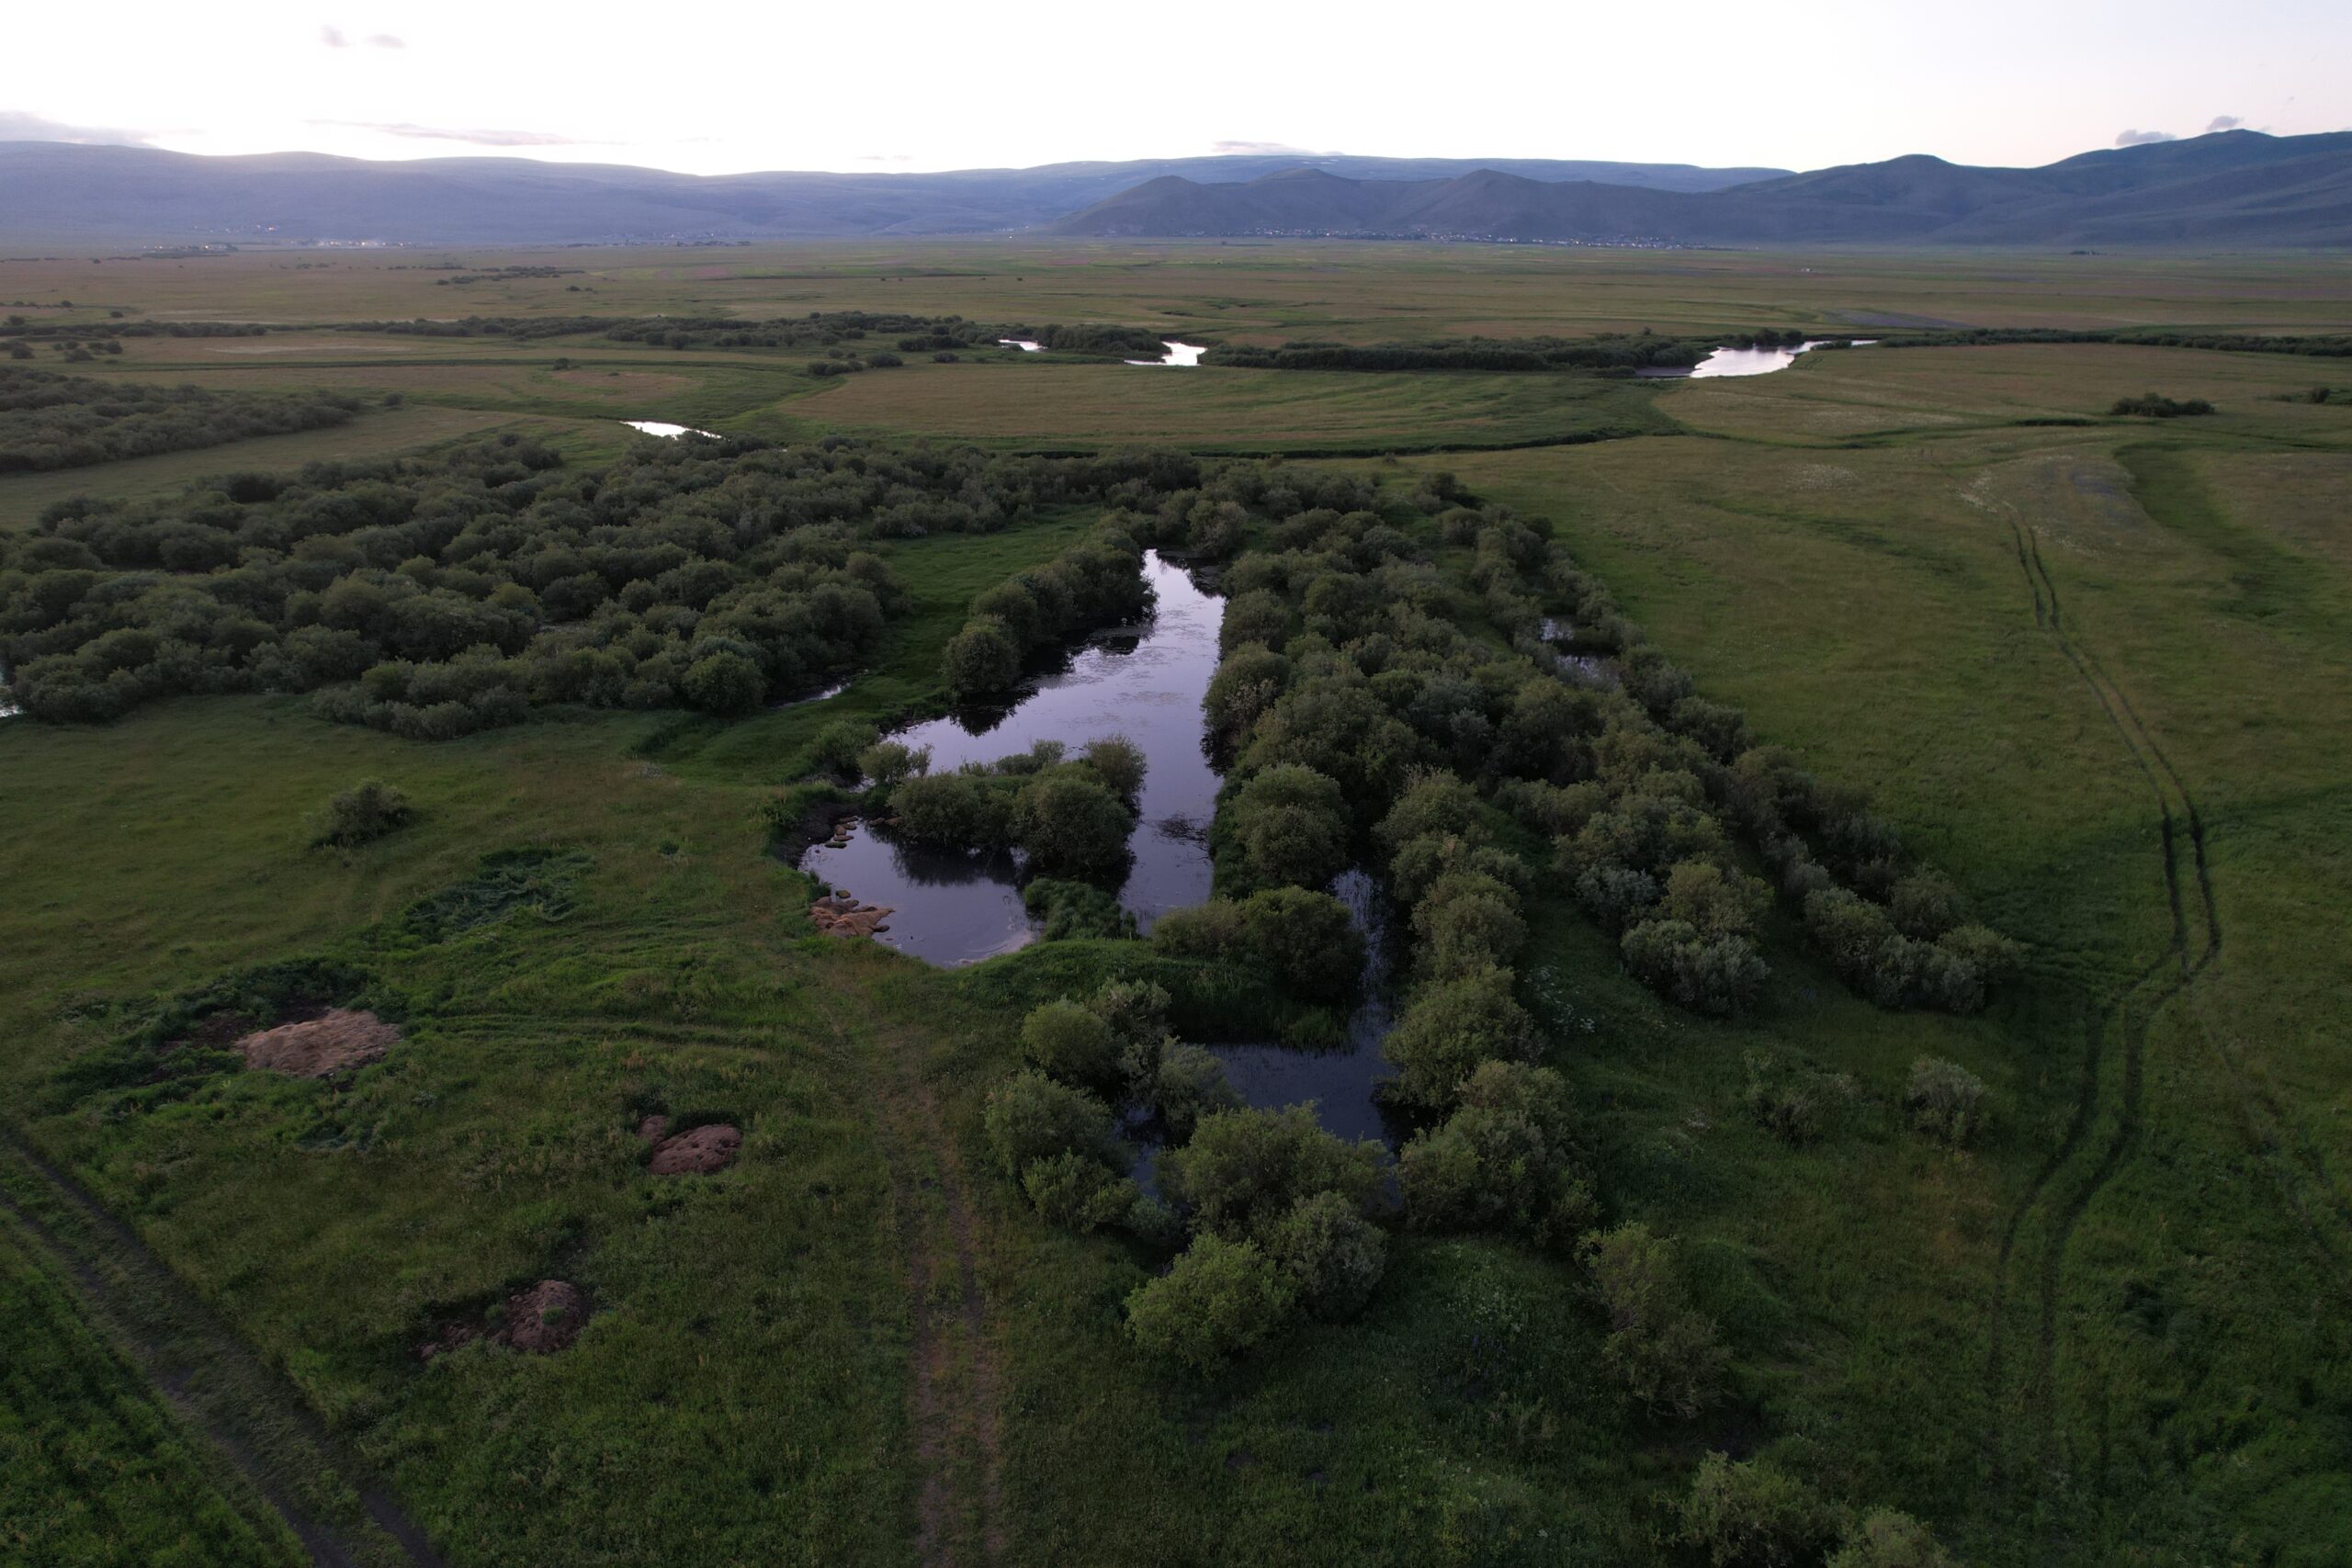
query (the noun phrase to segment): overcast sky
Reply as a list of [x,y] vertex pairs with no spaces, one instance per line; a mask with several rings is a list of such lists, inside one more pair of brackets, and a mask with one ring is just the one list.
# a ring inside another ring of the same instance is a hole
[[17,64],[0,85],[0,137],[127,141],[207,154],[306,149],[381,159],[495,153],[718,173],[765,169],[919,170],[1280,149],[1397,155],[1581,158],[1810,168],[1922,152],[1975,164],[2035,164],[2095,148],[2239,124],[2284,135],[2352,128],[2352,0],[1982,0],[1949,7],[1893,0],[1671,0],[1659,4],[1538,0],[1353,6],[1203,0],[1177,7],[1004,0],[995,3],[504,5],[493,0],[242,0],[227,6],[121,0],[110,6],[17,5],[1,32]]

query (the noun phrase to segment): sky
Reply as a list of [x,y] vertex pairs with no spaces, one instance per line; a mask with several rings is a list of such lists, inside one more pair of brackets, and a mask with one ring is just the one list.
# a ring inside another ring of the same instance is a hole
[[15,6],[4,35],[17,68],[0,81],[0,138],[119,141],[207,154],[307,150],[372,158],[497,155],[647,165],[702,174],[767,170],[918,171],[1272,150],[1403,156],[1597,159],[1807,169],[1923,152],[1970,164],[2036,165],[2088,150],[2239,126],[2286,135],[2352,129],[2352,0],[1979,0],[1962,7],[1885,0],[1673,0],[1667,4],[1456,0],[1445,6],[1204,0],[1175,8],[1032,0],[664,5],[531,6],[435,0],[243,0],[226,7],[120,0],[99,12],[56,5]]

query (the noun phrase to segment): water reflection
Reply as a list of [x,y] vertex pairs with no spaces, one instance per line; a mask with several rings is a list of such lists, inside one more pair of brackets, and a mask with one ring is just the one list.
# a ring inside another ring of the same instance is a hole
[[1194,345],[1164,339],[1161,345],[1167,352],[1160,359],[1131,359],[1124,363],[1137,366],[1166,366],[1196,367],[1206,349],[1205,345]]
[[[1118,897],[1147,930],[1160,913],[1205,901],[1212,883],[1205,838],[1219,783],[1206,753],[1202,702],[1217,661],[1223,600],[1201,589],[1182,568],[1147,551],[1143,567],[1157,601],[1148,620],[1091,637],[1012,705],[968,709],[898,732],[892,739],[930,750],[934,772],[1024,751],[1039,739],[1061,740],[1074,753],[1089,740],[1120,734],[1136,745],[1147,761],[1138,822],[1129,840],[1134,863]],[[853,832],[842,848],[820,843],[803,856],[802,869],[864,901],[894,908],[882,942],[938,964],[961,964],[1018,948],[1035,939],[1035,929],[1021,904],[1017,856],[974,858],[924,851],[894,840],[887,825],[866,824]]]
[[716,440],[720,438],[718,434],[677,423],[655,421],[621,421],[624,424],[643,434],[661,438],[676,439],[689,434]]

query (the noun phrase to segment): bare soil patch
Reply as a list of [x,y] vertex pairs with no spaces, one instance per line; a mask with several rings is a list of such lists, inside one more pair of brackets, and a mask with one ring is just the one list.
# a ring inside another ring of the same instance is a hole
[[654,1175],[708,1174],[722,1170],[734,1162],[743,1138],[741,1131],[731,1125],[713,1123],[694,1128],[684,1133],[662,1139],[655,1146],[647,1168]]
[[271,1029],[244,1034],[235,1041],[235,1047],[250,1069],[268,1070],[297,1077],[321,1077],[379,1060],[401,1039],[399,1029],[367,1011],[331,1008],[314,1017],[284,1023]]
[[542,1280],[509,1297],[496,1327],[480,1320],[451,1320],[440,1324],[432,1338],[416,1348],[419,1359],[428,1361],[440,1354],[482,1339],[526,1352],[544,1354],[566,1350],[575,1342],[590,1313],[588,1296],[576,1286],[562,1280]]

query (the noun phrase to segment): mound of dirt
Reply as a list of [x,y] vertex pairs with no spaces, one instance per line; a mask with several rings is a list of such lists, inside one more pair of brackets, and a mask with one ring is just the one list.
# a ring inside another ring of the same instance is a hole
[[830,935],[844,937],[869,937],[888,928],[882,923],[895,911],[892,908],[867,905],[837,890],[834,894],[816,899],[809,908],[810,916],[820,931]]
[[370,1012],[332,1008],[318,1015],[242,1036],[234,1044],[248,1067],[300,1077],[321,1077],[379,1060],[401,1038],[399,1030]]
[[655,1147],[647,1168],[653,1175],[713,1174],[733,1163],[743,1139],[740,1130],[730,1125],[709,1123],[662,1140]]
[[640,1140],[649,1145],[658,1145],[667,1134],[669,1121],[665,1115],[649,1114],[640,1121],[637,1129],[637,1134]]
[[560,1280],[544,1280],[509,1299],[503,1325],[492,1337],[517,1349],[536,1353],[549,1353],[568,1348],[575,1341],[589,1314],[587,1298],[577,1287]]

